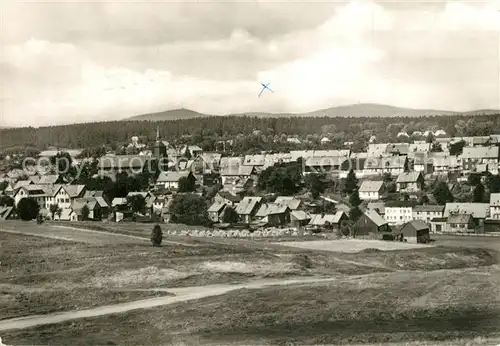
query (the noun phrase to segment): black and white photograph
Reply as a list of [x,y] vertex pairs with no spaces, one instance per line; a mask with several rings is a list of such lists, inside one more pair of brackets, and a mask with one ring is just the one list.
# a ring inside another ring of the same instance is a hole
[[284,0],[87,0],[7,0],[0,2],[0,346],[128,345],[132,346],[201,345],[500,346],[500,0],[352,0],[330,1]]

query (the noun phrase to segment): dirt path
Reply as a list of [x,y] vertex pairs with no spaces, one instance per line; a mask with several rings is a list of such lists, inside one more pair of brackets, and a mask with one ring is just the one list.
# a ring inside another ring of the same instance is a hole
[[89,309],[56,313],[44,315],[36,315],[17,318],[0,321],[0,331],[29,328],[34,326],[58,323],[76,319],[93,317],[126,312],[133,310],[150,308],[213,296],[222,295],[231,291],[241,289],[257,289],[269,286],[278,285],[291,285],[316,283],[333,281],[339,278],[330,278],[310,277],[308,278],[303,278],[283,280],[278,279],[270,280],[261,280],[251,281],[247,283],[234,285],[228,284],[165,289],[165,291],[176,295],[172,296],[152,298]]

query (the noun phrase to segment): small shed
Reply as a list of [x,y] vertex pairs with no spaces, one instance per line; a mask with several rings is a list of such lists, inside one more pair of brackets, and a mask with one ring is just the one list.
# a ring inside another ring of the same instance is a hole
[[222,218],[223,213],[226,206],[226,204],[220,201],[216,201],[207,210],[210,220],[214,222],[220,222]]
[[404,224],[396,235],[403,235],[404,239],[411,243],[428,243],[430,240],[430,228],[426,223],[421,220],[413,220]]
[[431,232],[434,233],[441,233],[446,231],[447,219],[449,218],[445,217],[435,217],[430,220]]
[[382,217],[374,210],[365,211],[355,223],[353,227],[356,235],[366,236],[372,234],[381,234],[390,232],[390,228],[386,220]]
[[310,221],[311,220],[311,216],[306,212],[301,210],[293,210],[290,215],[292,227],[303,227],[307,225]]

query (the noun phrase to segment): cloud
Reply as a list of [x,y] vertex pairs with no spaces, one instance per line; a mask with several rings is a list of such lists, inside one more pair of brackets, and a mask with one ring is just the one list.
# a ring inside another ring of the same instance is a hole
[[[348,103],[375,102],[409,107],[460,110],[479,108],[500,108],[498,64],[500,14],[492,4],[450,3],[379,3],[355,1],[343,4],[242,3],[185,5],[178,3],[140,5],[112,3],[100,4],[18,4],[7,9],[18,15],[17,20],[8,19],[2,34],[3,52],[0,62],[2,78],[1,123],[11,125],[61,123],[123,118],[131,115],[182,107],[215,114],[251,111],[302,112]],[[257,99],[260,81],[269,82],[276,92]]]

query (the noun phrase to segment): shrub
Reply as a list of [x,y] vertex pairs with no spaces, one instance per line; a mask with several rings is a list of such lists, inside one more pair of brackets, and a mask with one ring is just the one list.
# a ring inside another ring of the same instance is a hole
[[151,241],[153,246],[161,246],[162,240],[162,231],[160,225],[156,224],[153,229],[152,232],[151,237]]
[[37,202],[34,198],[28,197],[29,198],[24,198],[20,200],[17,207],[18,213],[21,219],[27,221],[32,220],[37,218],[40,208]]

